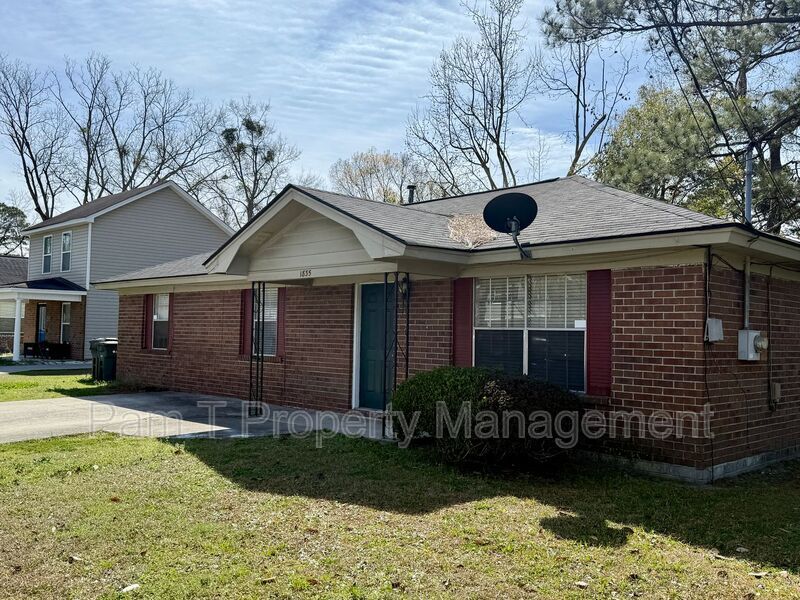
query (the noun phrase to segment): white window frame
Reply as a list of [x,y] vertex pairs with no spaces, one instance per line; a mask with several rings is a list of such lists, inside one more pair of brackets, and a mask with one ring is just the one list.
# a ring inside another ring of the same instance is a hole
[[[274,293],[274,309],[275,319],[264,319],[262,322],[262,330],[263,328],[263,323],[275,323],[275,352],[270,354],[260,352],[256,345],[256,340],[254,335],[252,335],[251,344],[251,352],[253,356],[257,356],[272,357],[277,356],[278,328],[278,288],[274,287],[266,287],[267,299],[269,302]],[[254,334],[256,318],[256,306],[255,289],[252,301],[252,310],[250,328]]]
[[[73,236],[73,232],[71,230],[69,231],[62,232],[61,237],[61,255],[60,270],[63,274],[71,271],[71,265],[72,245],[74,240]],[[65,270],[63,267],[65,254],[69,254],[70,268]],[[65,252],[64,249],[64,239],[68,236],[69,238],[69,250]]]
[[[60,344],[68,343],[70,341],[64,339],[64,325],[67,325],[71,327],[71,303],[67,302],[63,302],[61,306],[61,314],[60,337]],[[68,308],[68,318],[66,322],[64,321],[65,313],[64,308]]]
[[[167,342],[164,347],[156,346],[155,326],[157,322],[161,323],[164,322],[169,323],[171,318],[170,309],[169,293],[153,294],[153,314],[151,328],[151,348],[154,350],[168,350],[169,342],[169,333],[167,336]],[[158,301],[160,297],[167,297],[167,319],[162,319],[158,317]]]
[[[529,293],[530,277],[545,275],[559,276],[580,275],[587,277],[586,272],[565,272],[563,273],[529,273],[524,276],[525,285],[524,294],[524,318],[522,327],[489,327],[476,325],[478,304],[477,287],[479,279],[487,280],[488,279],[495,280],[519,277],[519,275],[480,277],[474,278],[472,317],[473,321],[472,344],[472,365],[475,366],[476,348],[476,337],[475,332],[479,330],[500,331],[523,331],[523,359],[522,371],[523,375],[528,376],[529,331],[582,331],[584,335],[583,363],[584,375],[584,390],[570,390],[585,395],[588,384],[587,379],[587,334],[586,319],[584,319],[584,327],[561,328],[549,327],[532,327],[528,326],[529,314]],[[588,286],[586,292],[586,312],[588,315]],[[508,322],[508,312],[506,308],[506,318]]]
[[[52,247],[53,239],[53,235],[47,235],[42,238],[42,274],[48,274],[52,273],[52,263],[53,245]],[[49,269],[45,271],[45,260],[46,256],[50,258],[50,262]],[[45,252],[46,242],[49,238],[50,242],[50,252],[48,253]]]

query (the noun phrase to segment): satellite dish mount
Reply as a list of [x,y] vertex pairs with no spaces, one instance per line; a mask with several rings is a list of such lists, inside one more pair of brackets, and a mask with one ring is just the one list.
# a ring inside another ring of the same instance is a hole
[[483,217],[486,224],[493,230],[510,235],[519,252],[522,259],[532,259],[531,252],[522,247],[518,235],[533,222],[538,213],[538,207],[534,199],[526,194],[513,192],[500,195],[492,199],[484,208]]

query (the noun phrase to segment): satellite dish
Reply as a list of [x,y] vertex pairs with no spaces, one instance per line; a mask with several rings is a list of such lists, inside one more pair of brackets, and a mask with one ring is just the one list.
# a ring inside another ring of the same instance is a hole
[[522,258],[531,258],[530,254],[522,248],[518,240],[518,234],[532,224],[538,213],[538,206],[534,199],[525,193],[512,192],[499,195],[491,200],[484,208],[483,217],[487,226],[498,232],[511,235],[514,242],[518,248]]

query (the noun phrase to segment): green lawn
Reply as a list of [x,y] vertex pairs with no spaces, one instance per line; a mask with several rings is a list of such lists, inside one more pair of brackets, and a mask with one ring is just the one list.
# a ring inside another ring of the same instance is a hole
[[60,371],[40,371],[33,370],[7,375],[0,375],[0,402],[9,401],[53,398],[67,396],[87,396],[131,391],[135,391],[133,387],[121,385],[113,382],[97,382],[91,379],[89,371],[66,370]]
[[502,478],[459,472],[433,463],[424,451],[403,451],[389,445],[337,437],[318,450],[311,439],[187,440],[181,443],[118,437],[109,434],[0,445],[0,595],[52,597],[114,597],[129,584],[141,586],[121,598],[384,597],[608,597],[717,598],[800,597],[800,462],[710,487],[696,487],[630,475],[594,465],[561,469],[557,476]]

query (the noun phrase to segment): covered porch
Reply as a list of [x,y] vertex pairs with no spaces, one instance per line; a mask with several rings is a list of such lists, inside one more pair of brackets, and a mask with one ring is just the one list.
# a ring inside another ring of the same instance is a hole
[[[8,329],[11,336],[11,352],[14,363],[20,361],[24,354],[23,337],[26,346],[30,344],[29,349],[40,358],[73,358],[64,348],[70,348],[78,334],[82,343],[83,301],[86,295],[86,289],[62,278],[50,278],[10,284],[0,287],[0,315],[3,315],[3,330]],[[47,351],[49,345],[53,345],[56,356]],[[80,306],[80,310],[72,308],[76,303]]]

